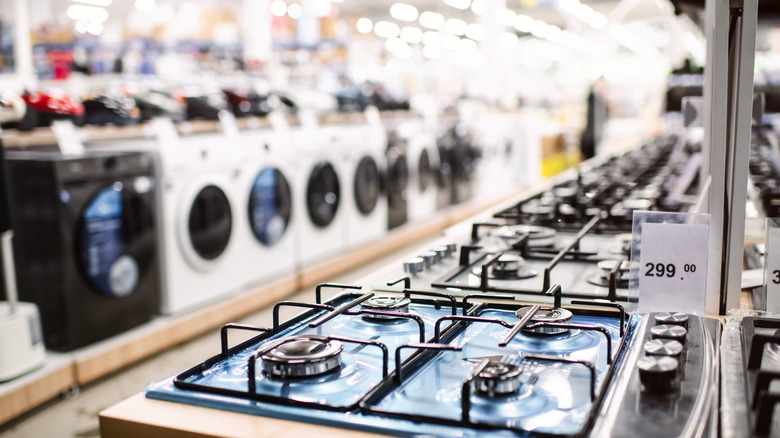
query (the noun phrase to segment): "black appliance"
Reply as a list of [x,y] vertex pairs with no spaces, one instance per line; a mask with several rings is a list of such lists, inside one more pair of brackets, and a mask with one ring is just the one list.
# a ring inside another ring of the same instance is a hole
[[408,219],[408,210],[407,193],[409,181],[409,171],[407,159],[406,140],[391,129],[388,133],[388,146],[385,154],[387,162],[387,177],[386,177],[388,204],[388,230],[396,228],[406,223]]
[[63,351],[72,350],[117,334],[149,320],[158,310],[159,292],[154,213],[155,182],[152,156],[138,152],[92,152],[86,155],[70,156],[54,152],[15,151],[7,153],[9,173],[12,184],[13,216],[17,227],[14,244],[20,299],[37,303],[41,311],[45,343],[48,348]]

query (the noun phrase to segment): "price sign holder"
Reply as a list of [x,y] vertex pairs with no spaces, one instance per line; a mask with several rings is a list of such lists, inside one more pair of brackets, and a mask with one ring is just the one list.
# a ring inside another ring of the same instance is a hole
[[59,150],[66,155],[83,155],[85,152],[85,148],[73,122],[69,120],[56,120],[52,122],[51,129],[55,136]]
[[633,214],[633,221],[629,294],[631,303],[638,303],[636,310],[642,313],[670,311],[689,313],[704,316],[705,310],[709,226],[710,214],[695,214],[640,211]]
[[772,312],[780,312],[780,249],[775,249],[780,247],[780,225],[777,218],[766,218],[765,254],[764,265],[764,290],[765,296],[764,302],[766,308],[761,310],[766,310]]

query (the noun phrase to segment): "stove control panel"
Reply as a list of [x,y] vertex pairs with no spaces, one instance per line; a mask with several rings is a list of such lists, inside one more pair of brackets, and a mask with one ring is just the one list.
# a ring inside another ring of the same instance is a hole
[[[603,405],[610,406],[611,415],[596,423],[596,429],[607,429],[610,436],[635,436],[639,429],[653,436],[696,436],[713,437],[717,436],[718,385],[714,384],[719,376],[717,355],[720,336],[720,322],[713,319],[678,313],[654,313],[643,316],[644,320],[637,328],[640,332],[635,336],[629,355],[618,372],[618,376]],[[614,404],[621,405],[617,410]]]

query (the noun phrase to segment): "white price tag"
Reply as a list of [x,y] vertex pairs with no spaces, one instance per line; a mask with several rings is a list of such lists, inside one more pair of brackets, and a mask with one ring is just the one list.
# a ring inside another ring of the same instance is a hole
[[766,310],[772,312],[780,312],[780,249],[777,249],[780,244],[780,229],[773,218],[767,218],[767,223],[765,247],[764,274],[764,283],[766,286]]
[[161,151],[175,151],[179,146],[180,142],[180,138],[176,128],[170,118],[166,117],[158,117],[152,120],[152,124],[153,132],[157,139]]
[[319,125],[319,121],[316,113],[310,109],[300,109],[298,113],[302,128],[306,130],[314,131],[318,129]]
[[267,116],[268,120],[271,125],[273,130],[280,134],[287,134],[289,131],[289,125],[287,120],[283,113],[278,111],[272,111]]
[[645,313],[663,311],[670,311],[704,315],[707,271],[707,255],[709,226],[701,224],[657,223],[644,223],[641,230],[640,245],[640,263],[638,275],[639,287],[639,299],[638,312]]
[[78,133],[74,124],[69,120],[57,120],[52,122],[51,128],[57,141],[59,150],[64,154],[69,155],[81,155],[85,153],[85,148]]
[[218,114],[220,125],[222,130],[228,138],[235,138],[239,137],[239,131],[237,123],[234,114],[226,110],[221,110]]

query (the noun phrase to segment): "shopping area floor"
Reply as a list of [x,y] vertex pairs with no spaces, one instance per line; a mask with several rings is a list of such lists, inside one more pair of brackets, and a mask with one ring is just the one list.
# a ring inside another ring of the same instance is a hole
[[[106,377],[70,392],[0,427],[0,438],[40,438],[59,437],[92,438],[100,436],[98,416],[99,412],[144,390],[149,383],[167,378],[189,368],[215,354],[219,345],[219,330],[215,329],[210,332]],[[376,271],[419,249],[426,248],[436,239],[432,237],[386,255],[359,268],[333,278],[329,281],[344,283],[353,283],[371,276]],[[260,326],[272,325],[272,313],[270,307],[235,322]],[[314,302],[314,288],[298,292],[289,299],[297,301]]]

